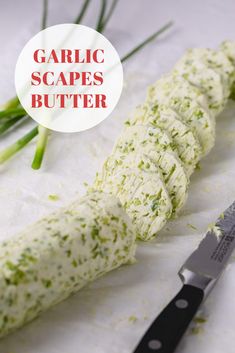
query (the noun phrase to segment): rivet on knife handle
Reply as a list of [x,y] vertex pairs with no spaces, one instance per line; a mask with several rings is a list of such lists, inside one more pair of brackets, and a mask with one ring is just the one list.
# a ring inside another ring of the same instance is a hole
[[173,352],[199,307],[203,299],[204,291],[198,288],[190,285],[184,285],[180,291],[176,296],[160,314],[150,327],[133,353],[171,353]]

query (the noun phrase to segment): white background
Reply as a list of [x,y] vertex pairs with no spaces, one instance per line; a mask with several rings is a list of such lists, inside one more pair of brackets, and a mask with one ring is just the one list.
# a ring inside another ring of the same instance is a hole
[[[0,353],[131,353],[144,331],[155,317],[180,288],[177,272],[182,263],[199,242],[208,224],[214,221],[217,215],[235,199],[235,103],[230,103],[229,108],[218,118],[216,147],[201,164],[201,169],[192,176],[189,199],[179,219],[167,225],[155,242],[140,245],[137,254],[137,263],[120,269],[95,282],[68,300],[52,309],[30,324],[0,342]],[[128,61],[124,66],[125,87],[120,101],[112,116],[99,126],[86,132],[71,135],[53,133],[49,142],[43,168],[39,171],[33,171],[30,167],[34,151],[33,142],[21,153],[0,168],[0,238],[6,239],[33,221],[84,193],[84,181],[91,182],[101,163],[111,150],[115,138],[121,131],[122,123],[133,108],[144,99],[147,85],[169,70],[187,47],[206,46],[215,47],[226,38],[235,40],[235,0],[200,0],[195,1],[189,0],[120,0],[105,34],[122,56],[129,49],[160,27],[167,21],[173,19],[175,23],[173,29]],[[192,325],[177,350],[181,353],[234,353],[235,323],[235,264],[233,258],[225,273],[203,307],[200,315],[207,320],[197,328],[198,334],[192,334]],[[26,41],[40,29],[41,2],[29,0],[1,0],[0,23],[0,79],[0,103],[14,95],[14,67],[19,53]],[[49,24],[72,22],[82,1],[68,0],[50,0]],[[83,24],[94,26],[101,1],[93,0],[93,4]],[[0,139],[0,149],[30,129],[24,123],[15,134]],[[48,194],[58,194],[59,201],[49,201]]]

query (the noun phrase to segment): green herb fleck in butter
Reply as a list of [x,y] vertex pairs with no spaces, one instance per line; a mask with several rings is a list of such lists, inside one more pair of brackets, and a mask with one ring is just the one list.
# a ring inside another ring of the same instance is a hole
[[56,194],[50,194],[49,196],[48,194],[48,199],[52,201],[58,201],[59,200],[59,196]]

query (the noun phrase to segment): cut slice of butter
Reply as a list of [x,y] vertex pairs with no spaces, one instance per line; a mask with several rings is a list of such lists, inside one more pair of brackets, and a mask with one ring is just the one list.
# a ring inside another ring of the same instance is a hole
[[132,166],[135,164],[124,165],[120,168],[115,169],[111,172],[103,169],[103,173],[98,177],[96,179],[94,186],[96,188],[112,194],[119,198],[126,211],[136,226],[138,237],[143,240],[151,239],[154,236],[160,231],[172,214],[172,203],[159,169],[153,161],[144,155],[140,155],[135,159],[136,167]]
[[163,105],[153,104],[144,104],[136,108],[134,115],[129,121],[129,125],[143,124],[147,124],[155,126],[165,130],[169,133],[171,138],[173,142],[176,146],[179,157],[182,162],[188,177],[192,174],[196,166],[200,159],[202,153],[200,144],[197,137],[193,132],[189,125],[185,122],[183,120],[174,110]]
[[235,69],[229,59],[224,52],[220,50],[218,51],[207,48],[192,48],[194,49],[189,49],[181,60],[186,62],[186,61],[195,63],[194,62],[197,60],[204,63],[207,67],[212,69],[217,72],[220,76],[223,84],[224,95],[225,99],[228,99],[231,89],[232,84],[235,78]]
[[176,75],[180,75],[184,78],[190,83],[199,89],[202,93],[206,95],[209,105],[209,109],[217,115],[223,110],[227,101],[227,97],[225,96],[224,91],[223,82],[220,74],[213,69],[209,67],[203,61],[193,57],[188,57],[186,53],[178,62],[175,66],[173,71]]
[[215,116],[207,109],[207,100],[204,94],[203,94],[195,87],[194,87],[182,77],[174,74],[170,74],[162,78],[149,88],[146,103],[149,104],[164,104],[177,112],[179,117],[189,126],[197,137],[200,143],[202,150],[202,157],[209,153],[215,142]]

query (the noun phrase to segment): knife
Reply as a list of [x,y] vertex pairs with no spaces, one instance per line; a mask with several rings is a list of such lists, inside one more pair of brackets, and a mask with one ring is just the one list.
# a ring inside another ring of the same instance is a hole
[[182,289],[160,314],[151,325],[139,343],[134,353],[173,353],[180,340],[201,304],[207,297],[222,273],[232,253],[235,246],[235,200],[232,205],[219,217],[215,225],[208,231],[196,250],[194,251],[181,268],[178,273],[183,285]]

